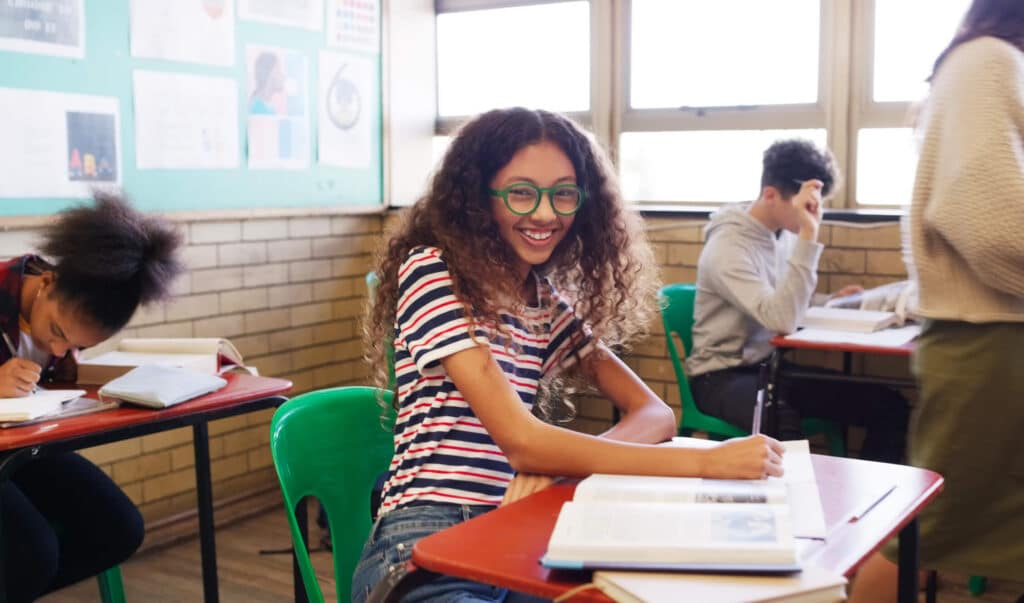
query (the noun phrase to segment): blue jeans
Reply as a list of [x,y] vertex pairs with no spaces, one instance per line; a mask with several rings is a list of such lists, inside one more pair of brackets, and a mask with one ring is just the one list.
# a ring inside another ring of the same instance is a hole
[[[351,597],[353,602],[362,603],[376,584],[382,580],[391,572],[401,572],[411,557],[413,545],[422,538],[493,509],[491,506],[466,506],[438,504],[409,506],[390,512],[379,518],[372,528],[361,557],[354,571]],[[443,575],[438,576],[405,594],[401,601],[411,603],[416,601],[511,603],[544,600],[494,586]]]

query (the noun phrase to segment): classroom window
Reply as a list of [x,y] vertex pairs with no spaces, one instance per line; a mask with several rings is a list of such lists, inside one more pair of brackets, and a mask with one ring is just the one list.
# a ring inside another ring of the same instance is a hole
[[587,0],[456,12],[437,12],[438,114],[440,118],[473,115],[496,107],[521,106],[564,112],[588,111],[590,106],[590,8]]

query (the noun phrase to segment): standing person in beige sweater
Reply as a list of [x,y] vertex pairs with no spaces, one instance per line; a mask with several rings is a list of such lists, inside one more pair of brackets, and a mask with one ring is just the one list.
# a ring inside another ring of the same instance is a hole
[[[909,266],[920,287],[920,315],[927,319],[913,359],[921,394],[910,423],[908,458],[911,464],[934,470],[945,476],[945,491],[920,514],[921,567],[1020,581],[1024,575],[1024,456],[1019,445],[1024,429],[1024,297],[1024,7],[1022,0],[974,0],[950,45],[938,57],[931,79],[931,93],[919,120],[921,144],[906,245]],[[896,601],[895,542],[867,562],[854,582],[851,601]]]

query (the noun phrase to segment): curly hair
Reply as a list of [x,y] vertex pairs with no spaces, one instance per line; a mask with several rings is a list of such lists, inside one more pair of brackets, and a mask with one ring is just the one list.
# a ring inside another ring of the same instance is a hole
[[94,205],[80,205],[63,211],[57,220],[44,230],[40,250],[52,260],[55,276],[54,295],[59,302],[66,303],[80,311],[98,326],[112,333],[121,329],[130,319],[139,305],[169,297],[171,284],[184,267],[175,254],[181,243],[181,235],[164,221],[138,212],[127,201],[110,192],[96,192]]
[[762,165],[761,188],[771,186],[777,189],[784,199],[789,199],[800,190],[802,180],[817,179],[823,182],[821,193],[822,197],[827,197],[841,186],[840,177],[834,155],[826,148],[820,148],[809,140],[796,138],[776,141],[764,151]]
[[[488,111],[465,124],[454,138],[426,193],[408,210],[378,254],[377,271],[379,286],[365,323],[365,342],[378,385],[386,388],[389,380],[388,349],[393,336],[398,290],[398,270],[413,248],[430,245],[441,249],[452,277],[455,296],[462,302],[472,320],[496,333],[502,331],[499,309],[516,313],[520,308],[500,308],[505,292],[519,289],[521,278],[515,271],[516,253],[500,235],[493,213],[489,189],[492,179],[524,147],[546,141],[560,148],[572,162],[577,184],[585,191],[585,200],[567,233],[544,266],[536,266],[573,305],[575,312],[591,327],[594,338],[623,350],[630,340],[645,333],[657,302],[657,269],[638,214],[625,209],[612,166],[596,141],[570,119],[548,111],[511,108]],[[542,391],[557,389],[545,386]]]

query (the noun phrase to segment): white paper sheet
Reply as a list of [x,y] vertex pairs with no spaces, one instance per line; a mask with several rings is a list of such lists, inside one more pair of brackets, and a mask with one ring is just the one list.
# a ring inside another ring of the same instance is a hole
[[380,53],[380,0],[363,0],[356,2],[349,0],[327,0],[327,46],[343,48],[355,51],[376,54]]
[[[767,481],[781,481],[787,484],[789,490],[788,503],[790,508],[794,537],[803,538],[824,539],[826,535],[826,528],[819,490],[810,457],[809,443],[806,439],[781,442],[785,448],[783,459],[784,476],[780,478],[771,477]],[[720,442],[686,437],[674,437],[670,444],[674,446],[697,448],[708,448],[716,446]]]
[[119,103],[117,98],[0,88],[0,163],[4,175],[0,180],[0,197],[54,197],[87,198],[92,187],[117,186],[121,181]]
[[236,81],[230,78],[213,77],[135,70],[133,84],[135,106],[136,160],[138,169],[210,169],[237,168],[239,164],[238,93]]
[[44,2],[14,2],[9,0],[0,3],[0,50],[78,58],[85,57],[85,18],[83,0],[48,0]]
[[369,60],[351,55],[321,51],[319,65],[319,92],[318,157],[320,163],[351,168],[369,168],[372,159],[373,139],[371,129],[371,118],[376,101],[373,73],[373,63]]
[[247,114],[248,165],[252,169],[303,169],[310,166],[310,131],[307,58],[302,53],[285,49],[260,46],[247,46]]
[[294,26],[316,31],[321,31],[323,27],[323,15],[324,7],[323,0],[239,0],[239,18],[270,23],[278,25]]
[[131,53],[133,57],[153,58],[225,66],[233,66],[235,57],[235,36],[233,0],[223,0],[219,2],[175,2],[144,0],[131,0]]
[[883,347],[899,347],[909,342],[917,337],[921,331],[921,325],[912,324],[902,327],[885,329],[869,333],[864,333],[808,328],[786,336],[786,340],[824,343],[844,343],[868,346]]

